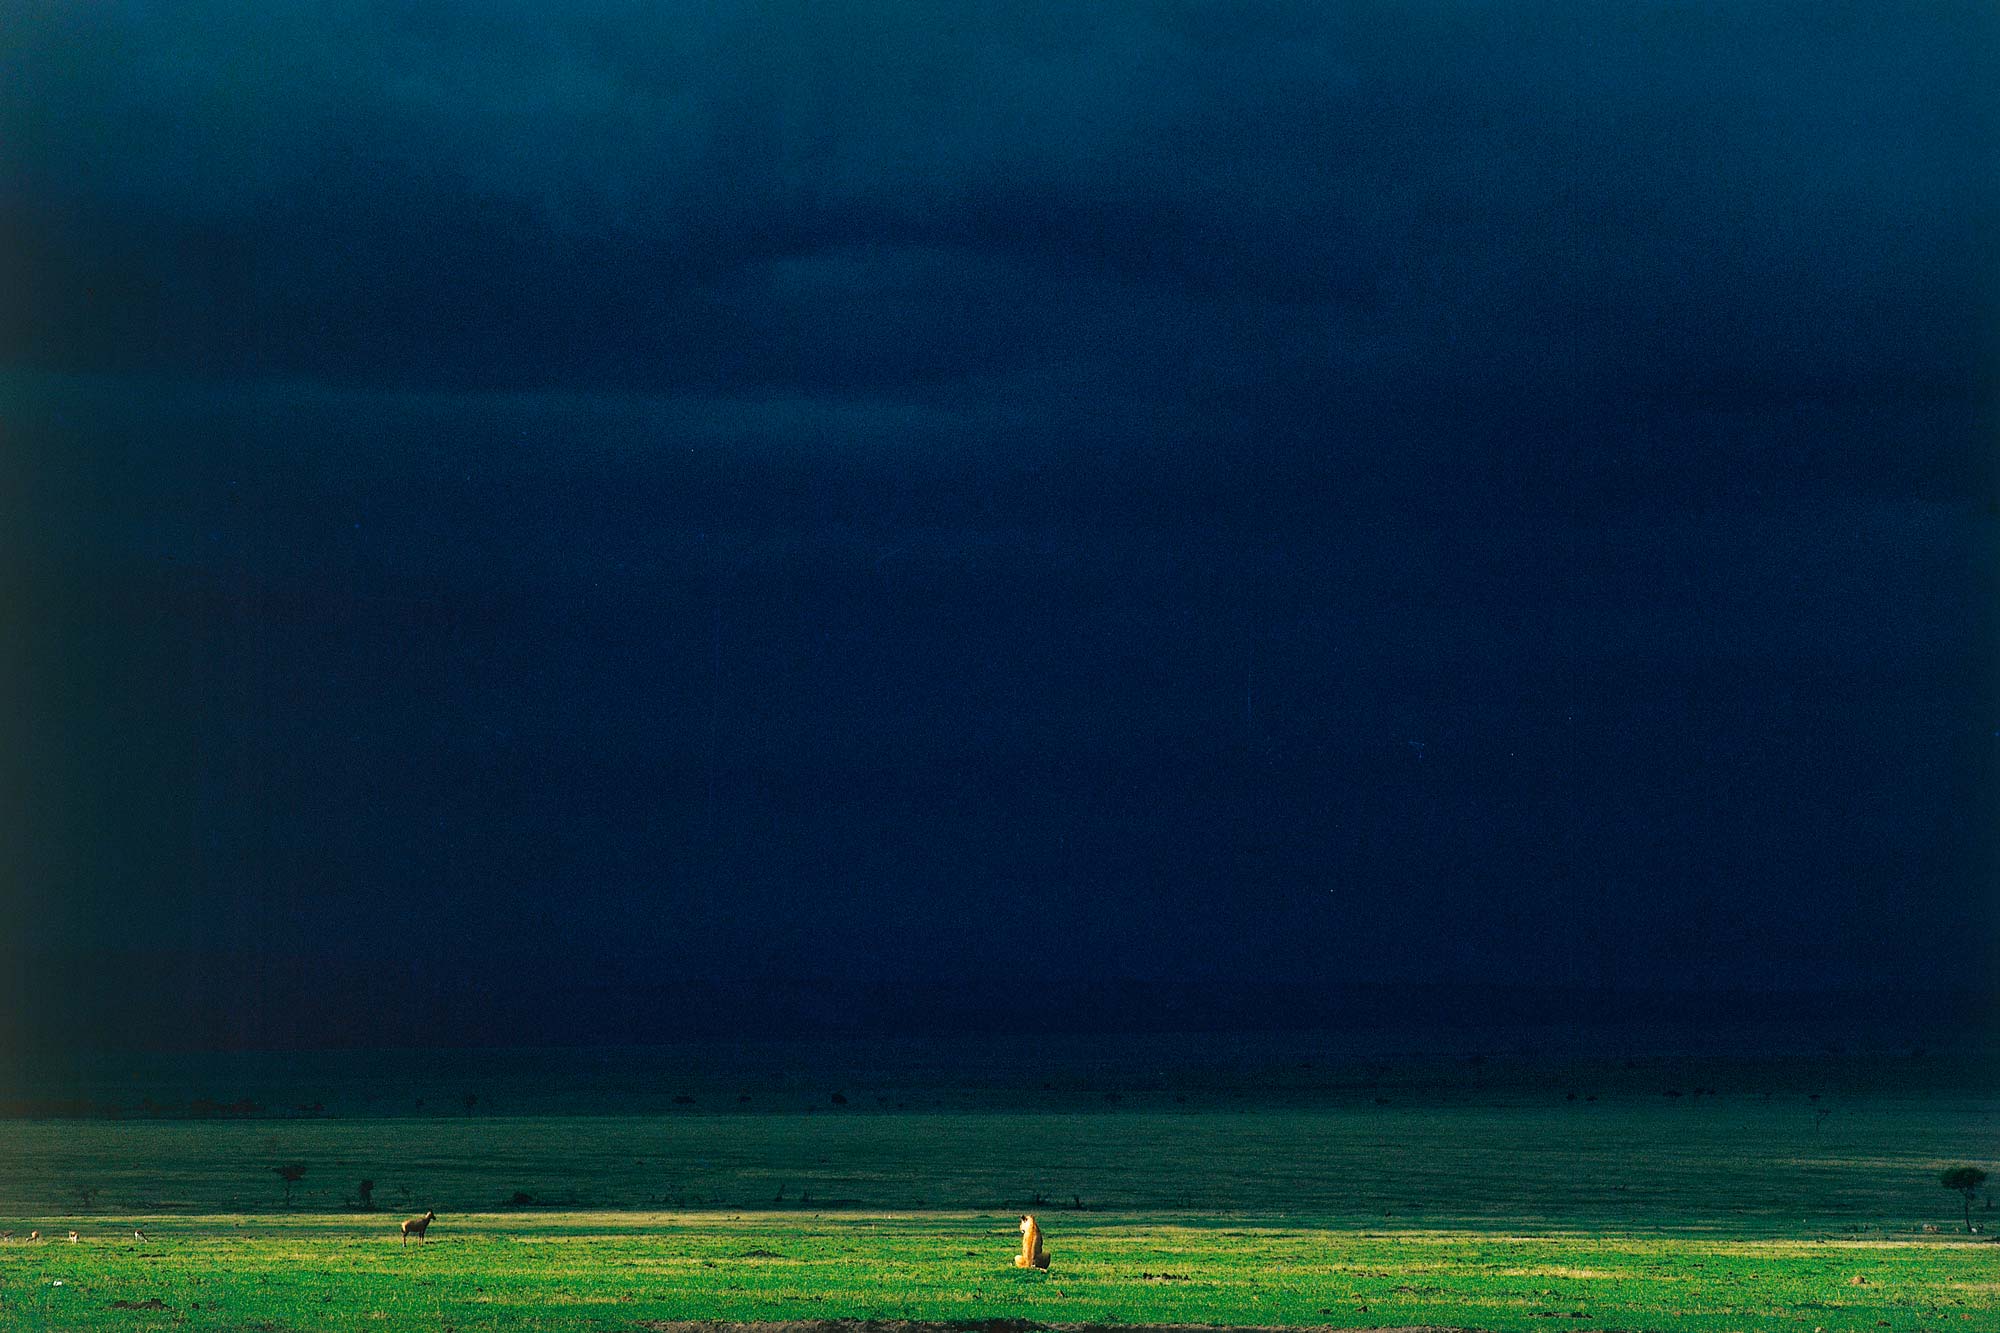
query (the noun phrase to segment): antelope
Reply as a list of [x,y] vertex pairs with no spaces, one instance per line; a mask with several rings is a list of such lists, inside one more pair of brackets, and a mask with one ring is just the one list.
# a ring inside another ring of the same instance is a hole
[[141,1229],[135,1228],[133,1234],[135,1241],[142,1243],[146,1241],[145,1233]]
[[406,1245],[409,1238],[414,1235],[421,1241],[427,1241],[427,1228],[435,1218],[435,1212],[431,1209],[423,1217],[408,1220],[401,1223],[402,1242]]
[[77,1243],[81,1239],[78,1230],[72,1229],[68,1233],[67,1239],[71,1243]]

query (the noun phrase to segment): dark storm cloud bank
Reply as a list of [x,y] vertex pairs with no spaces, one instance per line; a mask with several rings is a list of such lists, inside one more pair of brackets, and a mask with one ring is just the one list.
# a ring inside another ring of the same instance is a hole
[[[155,480],[101,490],[85,511],[126,516],[86,559],[43,559],[22,831],[8,846],[30,938],[308,960],[249,970],[193,962],[138,992],[212,997],[169,1028],[297,1041],[298,1034],[658,1036],[689,1015],[792,1022],[793,977],[833,977],[869,1022],[895,1017],[894,992],[931,1017],[976,1017],[1016,983],[1068,997],[1062,1022],[1133,1022],[1141,1008],[1084,1002],[1097,979],[1157,997],[1192,975],[1215,1014],[1296,1021],[1264,979],[1490,978],[1587,986],[1896,985],[1985,967],[1993,859],[1990,640],[1990,556],[1979,527],[1957,507],[1914,502],[1532,528],[1375,522],[1269,535],[1041,522],[956,501],[930,522],[874,507],[853,527],[738,519],[713,532],[651,517],[676,489],[601,456],[577,471],[447,474],[442,457],[386,482],[250,463]],[[596,969],[635,980],[594,1007],[563,1003],[547,977],[587,992]],[[116,1019],[133,967],[76,970]],[[380,995],[409,986],[452,1001],[384,1012]],[[647,977],[688,987],[684,1003],[647,992]]]
[[[15,1056],[59,1066],[64,1055],[93,1050],[276,1050],[462,1046],[515,1047],[990,1035],[1030,1040],[1084,1034],[1310,1033],[1375,1035],[1384,1051],[1460,1050],[1516,1053],[1538,1049],[1741,1050],[1768,1054],[1833,1045],[1878,1051],[1931,1042],[1985,1049],[2000,1008],[2000,995],[1950,986],[1896,989],[1675,989],[1448,983],[1367,984],[1315,976],[1139,978],[1031,972],[950,977],[922,974],[656,977],[641,968],[585,969],[542,954],[432,968],[398,963],[151,949],[65,955],[8,952],[5,991],[21,1036],[0,1047],[0,1090],[7,1090]],[[81,974],[98,980],[55,1005],[48,1000]],[[393,1002],[354,1005],[353,995],[394,996]]]
[[1993,962],[1995,545],[1996,20],[1990,7],[1091,7],[949,13],[927,6],[321,13],[82,8],[11,12],[0,72],[0,389],[16,638],[0,646],[28,701],[7,726],[15,920],[56,946],[273,959],[271,1037],[322,1002],[279,974],[355,955],[530,1016],[545,993],[522,940],[566,978],[600,967],[642,989],[667,977],[907,976],[984,997],[979,969],[1242,987],[1218,1012],[1279,1014],[1244,976],[1466,977],[1581,986],[1895,985]]
[[840,513],[907,524],[916,509],[956,523],[975,502],[1021,520],[1293,522],[1353,506],[1446,511],[1724,503],[1827,490],[1987,502],[1996,338],[1996,124],[1990,10],[1755,6],[1707,13],[1667,8],[1101,6],[942,14],[925,7],[586,9],[240,14],[59,9],[16,16],[0,93],[0,355],[20,368],[133,377],[119,392],[154,409],[168,379],[346,386],[303,423],[299,404],[231,424],[258,454],[275,430],[366,475],[373,421],[417,416],[470,451],[525,437],[562,469],[604,432],[651,456],[655,477],[708,526]]
[[938,396],[1013,375],[1243,410],[1275,393],[1332,408],[1388,378],[1415,392],[1628,395],[1712,399],[1961,397],[1990,375],[1995,143],[1991,12],[1981,7],[1537,7],[1102,6],[947,13],[917,6],[523,9],[336,10],[319,16],[63,8],[14,16],[4,100],[9,355],[48,368],[310,376],[361,383]]

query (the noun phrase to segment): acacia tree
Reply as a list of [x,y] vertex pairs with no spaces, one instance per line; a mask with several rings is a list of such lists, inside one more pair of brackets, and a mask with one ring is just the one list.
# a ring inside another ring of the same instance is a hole
[[273,1172],[284,1182],[284,1203],[288,1208],[291,1204],[293,1187],[306,1173],[306,1165],[298,1163],[289,1163],[272,1168]]
[[1940,1182],[1943,1187],[1962,1195],[1966,1230],[1971,1232],[1970,1205],[1976,1193],[1987,1179],[1987,1173],[1979,1168],[1967,1166],[1961,1166],[1946,1169],[1941,1173]]

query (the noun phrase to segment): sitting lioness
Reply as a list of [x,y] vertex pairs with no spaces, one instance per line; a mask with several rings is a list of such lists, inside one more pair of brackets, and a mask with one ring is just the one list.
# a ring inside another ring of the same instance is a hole
[[1014,1266],[1021,1268],[1032,1267],[1046,1271],[1050,1265],[1050,1257],[1043,1247],[1041,1230],[1036,1219],[1031,1215],[1023,1215],[1020,1221],[1020,1230],[1023,1236],[1022,1252],[1014,1258]]

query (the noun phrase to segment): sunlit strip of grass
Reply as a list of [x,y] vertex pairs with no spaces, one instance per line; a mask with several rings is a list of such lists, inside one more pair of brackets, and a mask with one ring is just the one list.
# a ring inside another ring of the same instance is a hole
[[1544,1236],[1439,1230],[1394,1234],[1305,1226],[1091,1215],[1051,1223],[1055,1268],[1047,1275],[1013,1269],[1011,1216],[886,1214],[812,1218],[673,1213],[477,1214],[440,1220],[431,1242],[404,1246],[382,1221],[345,1215],[96,1219],[84,1242],[0,1245],[0,1328],[355,1329],[635,1329],[646,1319],[1022,1318],[1053,1323],[1118,1322],[1372,1326],[1435,1324],[1509,1331],[1563,1327],[1700,1331],[1782,1327],[1835,1330],[2000,1329],[2000,1248],[1937,1237],[1889,1244],[1659,1236]]

